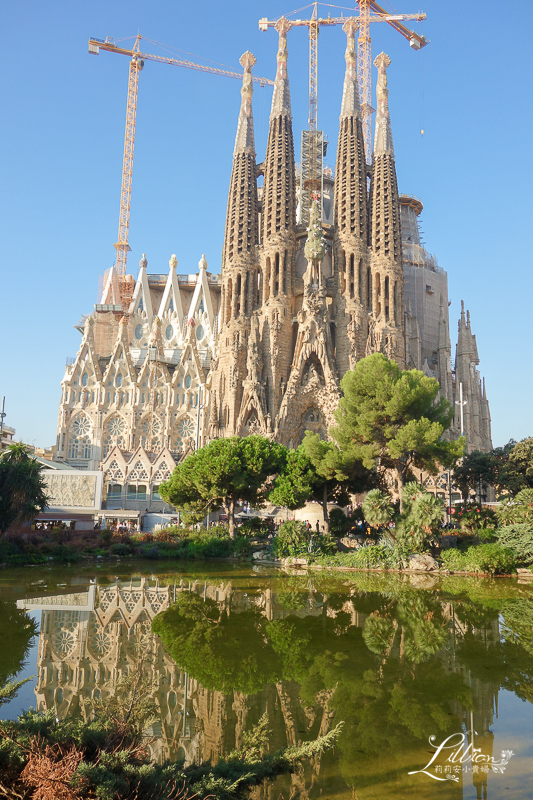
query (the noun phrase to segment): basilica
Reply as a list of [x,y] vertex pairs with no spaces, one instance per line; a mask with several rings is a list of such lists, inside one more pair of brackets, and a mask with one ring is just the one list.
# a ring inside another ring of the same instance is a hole
[[195,274],[179,274],[174,254],[164,274],[149,272],[146,257],[141,258],[137,280],[130,276],[129,309],[122,308],[114,267],[107,273],[100,302],[78,324],[82,339],[76,358],[66,366],[59,412],[57,458],[75,468],[105,471],[108,499],[114,495],[120,508],[157,501],[159,485],[187,453],[216,437],[259,433],[296,448],[308,429],[326,437],[340,396],[340,378],[367,354],[381,352],[404,368],[418,368],[439,381],[442,395],[454,405],[455,417],[450,436],[466,435],[467,449],[491,449],[490,414],[484,385],[478,372],[479,356],[468,312],[462,307],[454,362],[452,358],[446,273],[423,246],[418,225],[423,202],[398,191],[388,97],[389,57],[382,52],[374,61],[377,72],[377,104],[372,164],[365,153],[356,69],[356,18],[345,21],[346,59],[335,170],[324,165],[323,133],[303,135],[301,164],[296,164],[289,88],[287,35],[291,22],[278,20],[277,70],[271,108],[266,156],[261,163],[255,153],[252,98],[254,56],[248,52],[240,58],[244,73],[227,208],[221,274],[212,274],[203,255]]

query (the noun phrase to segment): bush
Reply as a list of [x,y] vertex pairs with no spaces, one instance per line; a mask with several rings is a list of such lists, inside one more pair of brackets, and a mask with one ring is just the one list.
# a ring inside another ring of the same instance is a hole
[[132,547],[125,543],[115,543],[110,546],[109,553],[116,556],[129,556],[132,552]]
[[497,512],[497,515],[500,525],[505,525],[525,523],[533,523],[533,489],[529,488],[521,491],[513,498],[506,498],[502,503]]
[[273,541],[272,548],[273,554],[277,557],[297,556],[308,552],[308,545],[310,538],[310,534],[306,526],[302,521],[288,520],[280,525],[277,535]]
[[497,533],[497,539],[500,545],[510,549],[514,553],[518,564],[525,566],[529,566],[533,564],[533,524],[522,524],[509,525],[499,529]]
[[113,534],[111,530],[105,529],[100,532],[100,542],[103,547],[108,547],[110,546]]
[[491,575],[504,574],[508,574],[514,571],[516,562],[515,556],[511,550],[502,546],[498,543],[489,543],[470,549],[475,549],[477,561],[480,570]]
[[331,534],[337,537],[342,537],[345,535],[348,528],[351,523],[347,518],[341,508],[333,508],[329,513],[329,525]]
[[353,550],[349,552],[337,553],[332,556],[317,556],[315,559],[316,563],[326,566],[349,567],[363,569],[375,568],[396,569],[401,568],[402,563],[405,559],[405,551],[401,548],[397,546],[381,545],[369,545]]
[[481,507],[477,504],[471,504],[464,508],[457,508],[455,520],[459,523],[460,529],[469,533],[478,533],[484,529],[488,529],[493,528],[496,523],[496,514],[492,509]]
[[489,543],[481,545],[469,547],[465,553],[455,549],[445,550],[441,555],[442,565],[451,571],[462,571],[479,572],[492,575],[509,574],[515,569],[516,560],[512,551],[498,543]]

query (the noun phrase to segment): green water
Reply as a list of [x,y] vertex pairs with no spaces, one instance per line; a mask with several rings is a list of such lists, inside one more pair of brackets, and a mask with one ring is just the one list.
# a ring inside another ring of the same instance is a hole
[[[311,739],[343,722],[337,746],[297,773],[257,790],[256,796],[277,800],[290,797],[355,798],[532,798],[533,746],[533,586],[510,580],[440,578],[362,573],[287,573],[271,569],[223,564],[168,565],[134,571],[132,566],[6,570],[0,573],[0,681],[14,675],[37,675],[0,714],[13,719],[24,707],[55,708],[58,715],[90,714],[92,703],[106,700],[141,648],[154,681],[153,694],[160,716],[151,729],[153,758],[185,759],[186,763],[214,760],[241,744],[243,734],[268,712],[273,749]],[[433,759],[437,748],[448,739],[448,747]],[[473,746],[476,764],[467,756]]]

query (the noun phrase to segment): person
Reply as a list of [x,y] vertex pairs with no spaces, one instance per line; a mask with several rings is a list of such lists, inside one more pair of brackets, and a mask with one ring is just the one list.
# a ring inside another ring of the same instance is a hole
[[320,524],[318,519],[317,518],[316,525],[316,530],[317,534],[320,533]]

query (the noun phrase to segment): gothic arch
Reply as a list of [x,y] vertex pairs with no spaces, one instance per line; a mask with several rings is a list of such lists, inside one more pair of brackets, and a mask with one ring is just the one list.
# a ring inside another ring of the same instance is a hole
[[313,404],[302,414],[299,432],[299,443],[302,443],[306,431],[308,430],[319,435],[322,440],[327,440],[328,428],[325,416],[318,406],[317,404]]
[[117,413],[113,413],[105,420],[102,430],[102,456],[104,459],[115,445],[121,449],[126,449],[129,432],[129,427],[123,416]]
[[162,421],[158,415],[154,413],[147,413],[141,420],[137,428],[137,435],[136,437],[138,445],[150,451],[158,451],[162,448],[163,429],[163,425]]
[[308,357],[302,369],[300,382],[302,386],[306,386],[311,383],[316,382],[321,386],[325,385],[324,369],[317,355],[313,352]]
[[189,449],[194,449],[195,445],[196,429],[196,423],[190,415],[184,414],[177,419],[172,429],[170,450],[176,453],[183,454]]
[[73,417],[69,425],[68,442],[68,459],[90,460],[92,455],[92,438],[93,428],[92,423],[87,414],[82,412]]

